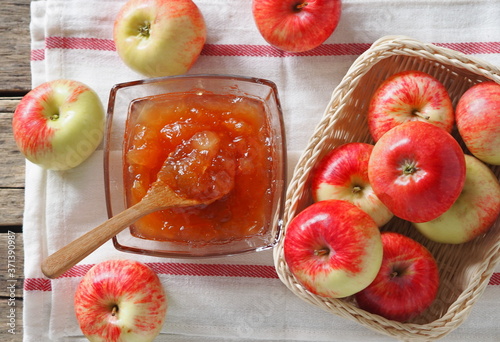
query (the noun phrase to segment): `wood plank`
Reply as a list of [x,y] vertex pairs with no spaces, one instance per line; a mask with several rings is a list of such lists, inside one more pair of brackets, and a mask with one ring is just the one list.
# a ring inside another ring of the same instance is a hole
[[24,182],[25,162],[24,158],[18,149],[13,138],[12,129],[12,116],[21,98],[19,97],[2,97],[0,100],[0,153],[2,160],[0,164],[0,173],[2,176],[0,179],[0,189],[5,188],[19,188],[24,187]]
[[0,15],[0,35],[2,38],[2,44],[0,44],[0,67],[1,93],[10,92],[23,92],[31,89],[30,56],[30,34],[29,30],[30,16],[30,0],[20,0],[16,1],[10,0],[2,0]]
[[19,97],[2,97],[0,100],[0,153],[2,160],[0,164],[0,173],[3,177],[0,177],[0,226],[21,225],[22,221],[24,206],[24,191],[25,169],[25,162],[24,158],[18,149],[13,138],[11,121],[15,109],[21,98]]
[[24,189],[10,189],[2,188],[0,191],[0,226],[18,226],[22,225],[23,216],[24,208]]
[[0,317],[0,341],[11,342],[18,342],[22,341],[22,331],[23,323],[22,319],[23,305],[22,291],[23,285],[23,276],[24,258],[22,233],[5,232],[0,234],[0,258],[3,262],[0,263],[0,309],[1,314]]

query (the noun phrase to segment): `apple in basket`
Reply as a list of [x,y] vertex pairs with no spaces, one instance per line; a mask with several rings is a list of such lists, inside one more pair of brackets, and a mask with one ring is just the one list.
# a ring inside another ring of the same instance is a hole
[[137,72],[149,77],[169,76],[182,74],[187,72],[195,62],[200,54],[206,40],[206,28],[203,16],[196,4],[190,0],[129,0],[121,9],[115,20],[113,36],[118,54],[126,65]]
[[436,297],[440,281],[437,263],[431,253],[422,245],[409,237],[393,232],[385,232],[381,233],[383,245],[383,260],[378,274],[373,282],[363,290],[354,295],[359,307],[371,313],[380,315],[386,318],[402,322],[409,320],[423,313],[432,303]]
[[148,266],[136,261],[124,259],[120,260],[108,260],[94,265],[85,275],[77,287],[74,298],[75,313],[81,329],[85,336],[92,342],[146,342],[153,341],[160,331],[165,319],[167,307],[167,299],[161,283],[157,275]]
[[414,226],[425,236],[431,240],[442,243],[451,243],[455,244],[467,242],[484,233],[493,225],[500,213],[500,184],[494,173],[484,163],[472,156],[465,155],[466,165],[466,177],[464,186],[460,195],[448,211],[432,221],[420,223],[414,223]]
[[21,153],[30,161],[46,169],[59,170],[65,170],[75,167],[80,164],[90,156],[101,142],[103,137],[105,118],[104,109],[99,97],[93,90],[83,83],[73,80],[57,79],[37,86],[24,96],[18,105],[13,116],[12,126],[14,139]]
[[500,165],[500,84],[490,81],[477,84],[467,90],[459,100],[456,109],[456,117],[457,127],[460,134],[470,152],[482,161],[495,165]]
[[416,120],[426,121],[432,123],[450,133],[455,121],[452,103],[446,88],[434,77],[426,73],[414,70],[400,72],[393,75],[384,81],[377,89],[372,96],[368,110],[368,124],[370,132],[374,140],[378,141],[380,137],[392,128],[404,122]]
[[450,208],[461,193],[465,180],[465,159],[463,151],[456,140],[444,130],[430,123],[418,121],[409,121],[393,128],[381,137],[374,146],[369,162],[368,171],[369,179],[375,193],[394,215],[411,222],[426,222],[437,218]]
[[387,223],[393,216],[393,215],[374,193],[368,178],[368,164],[371,153],[373,149],[373,145],[359,142],[353,142],[338,146],[333,149],[319,161],[318,165],[313,169],[312,176],[312,195],[314,200],[317,201],[332,199],[346,200],[354,204],[370,215],[375,222],[380,227]]
[[270,44],[279,49],[290,52],[302,52],[310,50],[319,46],[333,33],[338,24],[341,14],[341,0],[318,0],[314,1],[298,0],[253,0],[252,9],[255,23],[262,37]]
[[382,259],[382,245],[379,228],[370,216],[350,202],[339,200],[325,200],[310,205],[291,220],[286,230],[283,247],[284,257],[290,271],[299,283],[312,293],[323,297],[338,298],[349,296],[363,289],[373,281],[380,267]]

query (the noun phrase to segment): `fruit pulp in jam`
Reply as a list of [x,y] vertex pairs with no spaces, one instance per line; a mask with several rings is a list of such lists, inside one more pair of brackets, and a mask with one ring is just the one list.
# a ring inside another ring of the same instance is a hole
[[[146,239],[189,243],[195,246],[213,243],[223,243],[265,233],[269,228],[267,224],[271,222],[272,202],[271,187],[273,172],[272,142],[264,105],[261,101],[243,96],[191,92],[186,93],[158,95],[137,99],[130,105],[124,144],[124,173],[127,205],[131,206],[141,200],[158,177],[182,196],[202,200],[207,197],[216,196],[218,192],[230,191],[221,198],[210,204],[184,208],[174,208],[160,211],[147,215],[130,227],[132,235]],[[168,163],[169,158],[175,162]],[[206,173],[208,167],[212,172]]]

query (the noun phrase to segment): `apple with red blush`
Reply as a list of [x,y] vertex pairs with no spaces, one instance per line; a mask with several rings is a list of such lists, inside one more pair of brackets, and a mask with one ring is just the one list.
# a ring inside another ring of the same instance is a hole
[[466,167],[466,176],[463,189],[458,198],[448,210],[436,219],[427,222],[417,223],[413,225],[425,236],[431,240],[436,242],[454,244],[465,243],[487,232],[497,219],[500,213],[500,183],[495,175],[488,166],[473,156],[465,155]]
[[369,215],[350,202],[339,200],[324,200],[310,205],[291,220],[286,230],[283,244],[284,258],[291,272],[299,283],[312,293],[321,296],[331,298],[340,298],[349,296],[361,290],[367,286],[374,280],[382,261],[382,244],[379,228]]
[[371,186],[368,176],[368,164],[373,147],[373,145],[359,142],[353,142],[340,145],[333,149],[321,159],[313,171],[311,184],[312,188],[312,194],[314,201],[318,201],[332,199],[345,200],[352,203],[370,215],[375,222],[380,227],[387,223],[393,216],[392,212],[378,199]]
[[117,53],[125,64],[136,72],[149,77],[172,76],[186,73],[196,61],[201,53],[206,40],[206,26],[202,13],[192,0],[129,0],[123,6],[115,19],[113,35]]
[[494,165],[500,165],[500,84],[492,81],[487,81],[475,85],[468,89],[460,98],[457,104],[456,111],[456,123],[460,135],[470,152],[477,158],[484,162]]
[[383,247],[383,255],[382,264],[374,281],[363,290],[354,295],[359,307],[371,313],[379,315],[392,320],[404,322],[416,317],[428,309],[436,298],[440,282],[438,266],[432,254],[420,243],[404,235],[393,232],[383,232],[381,236]]
[[314,1],[298,0],[253,0],[252,7],[252,11],[255,23],[261,35],[268,43],[277,48],[289,52],[302,52],[314,49],[323,43],[326,39],[330,37],[336,28],[340,19],[341,13],[341,0],[318,0]]
[[426,73],[415,70],[409,70],[397,73],[388,78],[381,83],[372,96],[369,105],[367,117],[369,129],[374,141],[378,141],[387,131],[396,126],[408,121],[423,121],[431,123],[451,133],[455,121],[453,106],[447,90],[441,82],[434,77]]
[[17,107],[13,116],[12,125],[14,139],[21,153],[31,162],[45,169],[62,171],[76,167],[86,160],[95,150],[101,142],[104,134],[105,117],[104,108],[99,97],[95,91],[85,84],[78,81],[66,79],[58,79],[43,83],[33,89],[23,97]]
[[374,146],[369,162],[368,169],[369,180],[376,195],[388,208],[396,216],[411,222],[425,222],[430,221],[438,217],[448,210],[458,198],[463,188],[465,181],[465,159],[463,151],[457,141],[446,131],[428,122],[416,121],[409,121],[393,128],[382,136]]
[[84,276],[76,289],[74,300],[75,314],[84,335],[92,342],[152,342],[159,333],[164,323],[167,309],[167,297],[158,276],[146,265],[136,261],[124,259],[108,260],[94,265]]

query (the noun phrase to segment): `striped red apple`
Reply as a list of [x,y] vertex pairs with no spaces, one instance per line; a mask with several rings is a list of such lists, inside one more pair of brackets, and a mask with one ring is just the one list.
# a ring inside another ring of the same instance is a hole
[[46,169],[57,170],[65,170],[76,167],[88,158],[95,150],[101,142],[103,137],[105,118],[104,109],[98,96],[89,86],[74,80],[59,79],[43,83],[36,87],[23,97],[16,109],[12,120],[13,135],[19,149],[28,160]]
[[426,73],[415,70],[408,70],[393,75],[384,81],[373,94],[369,105],[367,118],[369,129],[374,141],[378,141],[383,135],[392,128],[404,122],[417,120],[431,123],[450,133],[455,121],[452,103],[447,90],[442,83],[432,76]]
[[323,43],[333,33],[337,26],[341,16],[341,0],[317,0],[313,1],[299,0],[253,0],[252,9],[254,20],[257,27],[263,38],[270,44],[279,49],[290,52],[302,52],[314,49]]
[[436,297],[440,282],[438,266],[432,254],[422,245],[409,237],[393,232],[384,232],[381,236],[383,244],[383,258],[381,267],[374,281],[363,290],[354,295],[359,307],[371,313],[377,314],[389,319],[403,322],[411,319],[423,313],[432,304]]
[[183,74],[187,72],[197,60],[206,41],[206,27],[202,13],[192,0],[129,0],[121,9],[115,20],[113,36],[118,54],[126,65],[140,74],[150,77],[169,76]]
[[167,297],[158,276],[146,265],[133,260],[119,259],[117,260],[108,260],[94,265],[84,276],[76,289],[74,299],[75,313],[81,329],[85,336],[92,342],[152,342],[159,333],[164,323],[167,309]]
[[299,282],[310,292],[324,297],[337,298],[347,297],[363,289],[373,281],[381,265],[382,257],[382,244],[378,227],[371,217],[353,204],[346,201],[336,200],[324,200],[313,204],[302,211],[291,221],[286,230],[283,248],[285,260],[291,272]]
[[426,222],[437,218],[449,209],[459,196],[465,183],[465,159],[463,151],[457,141],[446,131],[428,122],[416,121],[409,121],[393,128],[386,133],[378,140],[373,149],[368,166],[368,173],[371,184],[376,195],[388,208],[396,216],[411,222]]
[[459,100],[456,109],[456,120],[458,130],[467,147],[472,154],[484,162],[495,165],[500,165],[500,84],[492,81],[477,84],[466,91]]
[[370,215],[375,222],[380,227],[387,223],[393,216],[392,212],[383,204],[373,191],[368,175],[368,164],[373,147],[371,144],[356,142],[341,145],[336,147],[323,157],[314,169],[312,173],[312,179],[311,183],[313,200],[317,201],[333,199],[345,200],[351,202]]

